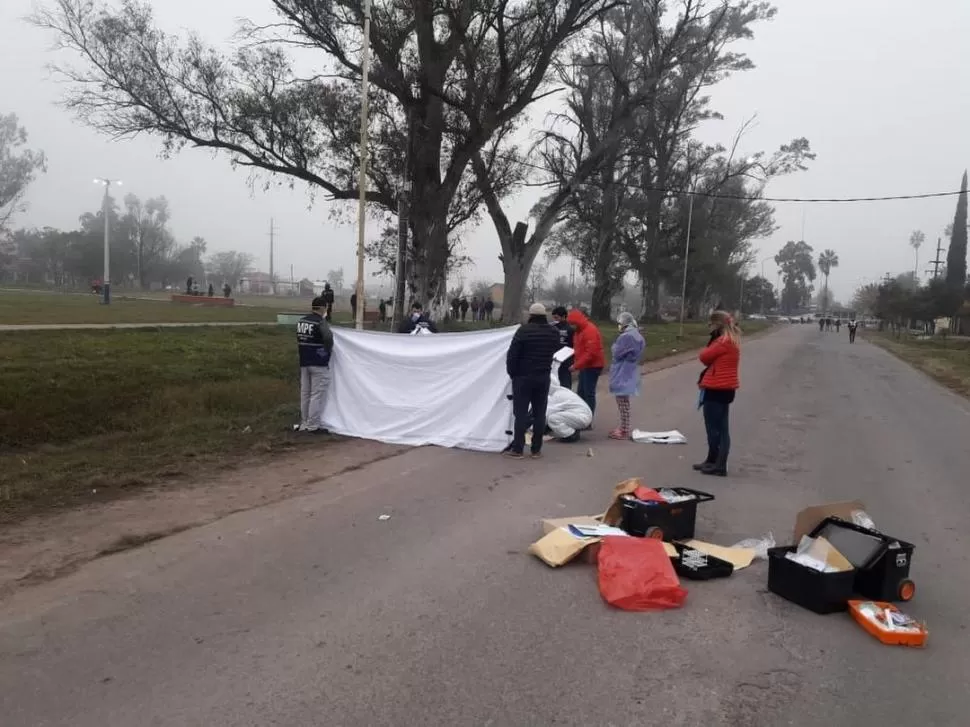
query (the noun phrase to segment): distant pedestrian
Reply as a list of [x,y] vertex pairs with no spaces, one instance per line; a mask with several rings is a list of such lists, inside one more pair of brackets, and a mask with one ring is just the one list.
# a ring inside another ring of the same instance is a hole
[[819,318],[818,323],[820,332],[824,332],[825,319],[823,318]]
[[836,332],[838,333],[840,332],[841,324],[841,319],[836,319],[835,322]]
[[854,343],[856,336],[858,324],[855,320],[850,320],[847,325],[849,335],[849,339],[850,343]]
[[356,322],[357,301],[358,299],[355,291],[350,298],[350,303],[352,311],[352,317]]
[[605,365],[605,359],[601,334],[597,326],[592,322],[579,309],[572,309],[566,319],[574,327],[574,362],[570,370],[578,374],[577,393],[587,404],[595,416],[596,404],[596,390],[599,378]]
[[321,297],[325,305],[325,317],[328,322],[332,320],[332,312],[335,299],[335,294],[329,282],[325,282]]
[[325,311],[325,300],[321,297],[316,297],[311,304],[311,313],[301,318],[297,325],[297,335],[301,376],[301,420],[298,431],[314,433],[325,433],[322,418],[327,395],[332,382],[330,363],[334,345],[333,334],[323,315]]
[[460,318],[460,298],[456,295],[451,301],[450,307],[451,311],[452,319],[456,321]]
[[546,427],[546,420],[550,383],[550,375],[554,354],[559,348],[559,332],[549,324],[544,306],[537,303],[530,307],[528,321],[515,332],[507,353],[506,362],[507,372],[512,382],[514,426],[512,442],[504,454],[513,458],[522,459],[524,452],[526,431],[531,423],[532,431],[531,452],[532,458],[540,458]]
[[495,305],[492,299],[488,298],[485,302],[483,306],[484,314],[485,319],[491,322],[493,319],[493,314]]
[[381,323],[387,322],[386,321],[387,305],[385,300],[381,297],[379,304],[379,318]]
[[726,476],[731,443],[729,427],[729,412],[739,386],[740,342],[741,332],[729,313],[722,311],[714,311],[710,318],[711,337],[708,345],[698,356],[705,367],[699,379],[700,399],[708,441],[708,453],[704,462],[693,466],[705,475]]
[[208,286],[207,294],[210,298],[214,297],[215,291],[214,286],[211,282]]
[[[573,348],[574,331],[566,319],[568,314],[566,308],[562,306],[558,306],[552,310],[553,325],[557,330],[559,336],[560,348],[566,347]],[[572,373],[570,369],[574,362],[574,356],[571,356],[560,364],[558,371],[558,377],[560,385],[564,388],[572,390]]]
[[193,291],[193,277],[189,276],[186,281],[186,295],[191,295]]
[[481,305],[477,297],[473,297],[470,305],[472,313],[472,321],[478,321],[479,313]]
[[465,322],[468,310],[469,310],[469,303],[466,297],[462,296],[460,303],[461,321]]
[[618,317],[619,335],[612,345],[612,359],[609,372],[609,391],[616,397],[620,420],[619,427],[610,432],[609,437],[613,439],[624,440],[630,439],[631,433],[630,415],[631,397],[639,394],[640,382],[639,360],[645,348],[645,341],[639,330],[635,317],[630,312],[621,312]]
[[223,287],[223,292],[224,298],[229,298],[231,295],[232,290],[229,284],[225,283]]

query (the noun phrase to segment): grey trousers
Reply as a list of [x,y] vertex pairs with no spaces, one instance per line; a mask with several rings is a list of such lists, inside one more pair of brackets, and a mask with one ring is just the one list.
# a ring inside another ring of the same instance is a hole
[[332,373],[330,368],[321,366],[307,366],[301,368],[301,420],[300,427],[304,430],[315,430],[323,428],[322,419],[326,398],[332,381]]

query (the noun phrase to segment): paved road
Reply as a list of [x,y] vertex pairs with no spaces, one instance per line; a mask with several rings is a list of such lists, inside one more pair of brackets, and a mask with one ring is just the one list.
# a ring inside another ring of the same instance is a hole
[[[448,450],[415,450],[342,477],[314,494],[250,512],[91,564],[69,577],[21,593],[0,606],[0,685],[4,727],[151,725],[376,727],[380,725],[627,725],[775,727],[779,725],[963,725],[970,705],[965,676],[970,672],[967,473],[970,469],[970,407],[875,347],[803,325],[751,342],[745,347],[744,392],[736,405],[734,477],[708,480],[688,470],[702,448],[693,390],[698,368],[691,364],[651,374],[635,411],[637,424],[650,428],[680,427],[694,442],[682,448],[602,441],[576,446],[550,446],[547,460],[518,462]],[[770,530],[784,540],[798,508],[830,500],[863,497],[878,525],[917,544],[913,575],[920,590],[910,609],[932,627],[931,645],[926,651],[884,648],[843,615],[819,617],[766,593],[766,566],[759,563],[726,581],[692,585],[685,609],[644,615],[611,611],[599,600],[593,567],[547,568],[524,553],[542,517],[601,511],[614,481],[640,474],[654,485],[693,484],[717,492],[699,519],[699,535],[725,544]],[[613,413],[604,405],[597,431],[604,432]]]
[[277,322],[230,322],[206,321],[204,322],[151,323],[120,323],[84,324],[0,324],[0,332],[34,331],[53,330],[126,329],[142,329],[165,328],[228,326],[244,327],[259,326],[277,326]]

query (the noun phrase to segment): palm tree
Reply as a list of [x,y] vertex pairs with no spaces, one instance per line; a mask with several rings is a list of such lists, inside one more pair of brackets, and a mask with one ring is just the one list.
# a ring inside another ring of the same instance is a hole
[[911,233],[909,241],[910,246],[914,249],[916,258],[915,271],[915,279],[918,283],[919,277],[919,249],[925,241],[925,235],[921,230],[916,230]]
[[[825,276],[825,285],[823,301],[825,309],[827,309],[829,298],[829,276],[832,269],[838,267],[839,263],[839,259],[837,253],[831,249],[827,249],[820,254],[818,261],[818,265],[819,271]],[[822,310],[823,314],[828,310]]]

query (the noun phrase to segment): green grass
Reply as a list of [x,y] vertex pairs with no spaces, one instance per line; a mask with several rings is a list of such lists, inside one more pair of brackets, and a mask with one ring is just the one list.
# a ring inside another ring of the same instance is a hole
[[200,475],[211,466],[301,445],[287,429],[298,417],[297,363],[290,329],[264,328],[226,328],[78,331],[0,333],[0,519],[40,509],[71,504],[97,490],[98,498],[110,497],[162,478]]
[[[86,330],[0,332],[0,522],[44,510],[115,497],[153,483],[181,478],[201,480],[218,467],[301,447],[321,444],[292,434],[290,427],[298,418],[298,372],[293,332],[287,327],[255,327]],[[707,340],[706,325],[689,324],[683,340],[677,341],[677,325],[647,326],[647,361],[702,346]],[[615,325],[603,327],[606,350],[616,336]]]
[[912,337],[906,334],[897,339],[890,333],[881,333],[873,331],[865,331],[865,337],[872,342],[886,349],[901,359],[927,374],[952,390],[966,397],[970,397],[970,340],[964,338],[954,339],[946,339],[940,336],[926,339]]
[[[93,294],[43,293],[0,291],[0,324],[72,324],[91,323],[100,324],[123,323],[242,322],[274,322],[279,309],[271,307],[245,307],[221,308],[172,303],[168,300],[145,300],[115,296],[109,306],[102,305],[99,298]],[[305,301],[291,300],[290,305],[301,311],[305,306]]]

